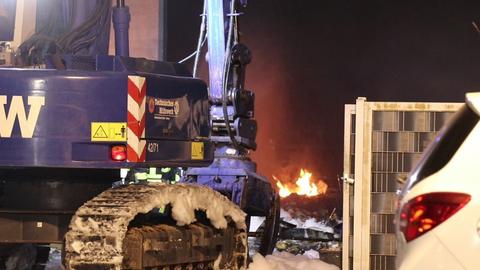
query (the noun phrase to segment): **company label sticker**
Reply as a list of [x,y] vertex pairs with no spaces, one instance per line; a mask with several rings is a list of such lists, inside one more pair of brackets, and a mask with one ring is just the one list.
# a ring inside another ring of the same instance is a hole
[[191,156],[192,160],[203,160],[204,158],[204,143],[202,142],[192,142],[191,147]]
[[127,131],[126,127],[127,127],[126,123],[122,122],[91,122],[91,141],[127,141]]
[[182,111],[182,107],[188,106],[188,101],[186,97],[179,98],[173,99],[164,99],[152,97],[148,97],[147,103],[148,107],[148,111],[152,114],[155,120],[169,120],[173,118],[179,117]]

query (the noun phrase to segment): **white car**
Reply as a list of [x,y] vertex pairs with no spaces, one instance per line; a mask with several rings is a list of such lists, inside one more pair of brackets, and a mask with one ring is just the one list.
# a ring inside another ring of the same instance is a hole
[[396,266],[398,270],[408,270],[412,269],[421,270],[439,269],[452,270],[460,269],[480,270],[480,97],[480,93],[467,93],[466,98],[466,105],[460,109],[440,132],[426,151],[416,168],[410,173],[405,186],[400,195],[398,212],[396,220],[397,226],[397,251]]

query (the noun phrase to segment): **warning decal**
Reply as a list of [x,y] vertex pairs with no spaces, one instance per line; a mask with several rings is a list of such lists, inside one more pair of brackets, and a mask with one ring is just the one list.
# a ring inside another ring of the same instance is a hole
[[127,125],[123,122],[91,122],[91,141],[127,141],[126,129]]
[[108,137],[108,136],[105,131],[103,127],[103,126],[100,125],[96,130],[95,133],[92,138],[97,139],[107,139]]
[[191,156],[192,160],[203,160],[204,158],[204,143],[202,142],[192,142],[191,149]]

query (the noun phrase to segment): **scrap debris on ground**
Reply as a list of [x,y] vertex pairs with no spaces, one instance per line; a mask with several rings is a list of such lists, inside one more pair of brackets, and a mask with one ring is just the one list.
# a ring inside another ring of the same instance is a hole
[[[331,211],[333,213],[320,215],[317,213],[312,213],[307,210],[294,207],[287,207],[288,210],[281,209],[281,226],[275,254],[264,257],[258,254],[254,254],[253,262],[250,266],[249,270],[297,270],[295,269],[307,270],[339,269],[341,262],[341,250],[342,222],[336,218],[335,211]],[[260,224],[264,219],[255,219],[251,225],[251,229],[262,231]],[[255,243],[249,240],[250,248],[255,248]]]
[[341,260],[342,222],[336,218],[335,211],[330,214],[320,216],[297,208],[298,209],[281,210],[281,216],[282,222],[278,241],[276,247],[277,251],[290,253],[294,255],[306,255],[317,252],[318,258],[324,262],[340,266]]

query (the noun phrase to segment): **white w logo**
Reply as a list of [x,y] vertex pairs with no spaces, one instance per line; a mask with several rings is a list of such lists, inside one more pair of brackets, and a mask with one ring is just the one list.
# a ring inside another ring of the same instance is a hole
[[7,103],[7,96],[0,95],[0,137],[10,138],[12,133],[13,128],[16,118],[18,118],[22,138],[32,138],[39,115],[41,107],[45,105],[45,97],[39,96],[28,96],[28,103],[30,106],[28,117],[26,115],[26,111],[23,100],[22,96],[13,96],[8,114],[6,114],[5,107]]

